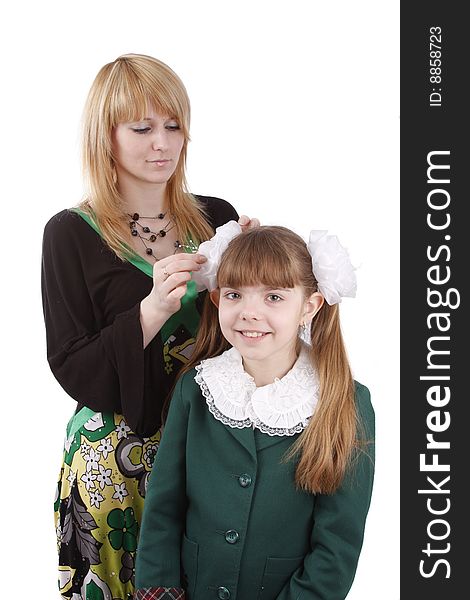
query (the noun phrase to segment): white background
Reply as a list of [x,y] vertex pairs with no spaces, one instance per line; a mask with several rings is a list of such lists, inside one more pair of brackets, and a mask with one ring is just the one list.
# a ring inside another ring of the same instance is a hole
[[347,600],[396,600],[399,596],[399,369],[398,340],[399,312],[399,172],[398,1],[265,1],[101,0],[20,2],[1,9],[1,82],[3,253],[1,309],[3,346],[2,371],[2,548],[9,564],[2,574],[2,597],[56,599],[56,557],[52,507],[65,427],[75,405],[62,391],[47,367],[40,293],[40,256],[43,225],[54,213],[79,201],[82,195],[79,153],[79,123],[85,96],[100,66],[127,52],[151,54],[170,64],[186,84],[192,103],[192,140],[189,150],[188,178],[192,192],[226,198],[241,212],[260,218],[264,224],[285,224],[306,237],[311,227],[337,234],[358,267],[358,298],[345,300],[341,306],[343,327],[354,375],[371,389],[377,423],[376,481],[357,576]]

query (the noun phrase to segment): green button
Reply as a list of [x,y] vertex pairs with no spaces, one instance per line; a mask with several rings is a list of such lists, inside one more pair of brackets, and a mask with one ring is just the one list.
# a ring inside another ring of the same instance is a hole
[[238,481],[241,487],[245,488],[250,486],[252,482],[252,479],[250,475],[246,474],[243,474],[238,477]]
[[237,531],[233,530],[228,530],[225,534],[225,539],[228,543],[233,544],[237,543],[239,539],[239,534]]
[[227,588],[223,587],[219,587],[217,591],[217,597],[221,600],[227,600],[230,598],[231,594],[229,590]]

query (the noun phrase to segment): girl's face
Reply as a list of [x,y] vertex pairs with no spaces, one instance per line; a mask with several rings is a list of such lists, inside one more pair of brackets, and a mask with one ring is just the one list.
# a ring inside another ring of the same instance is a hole
[[177,121],[169,117],[157,113],[153,110],[149,110],[146,118],[141,121],[118,124],[113,131],[113,150],[117,175],[120,183],[125,180],[129,182],[155,184],[166,184],[177,167],[184,141],[184,136]]
[[296,349],[299,325],[303,322],[309,323],[323,302],[322,296],[316,292],[309,299],[305,299],[303,289],[298,286],[293,288],[275,289],[261,285],[237,288],[222,287],[211,294],[212,300],[218,305],[221,330],[227,341],[242,354],[245,370],[254,377],[257,386],[272,383],[276,377],[283,377],[292,367],[296,359]]

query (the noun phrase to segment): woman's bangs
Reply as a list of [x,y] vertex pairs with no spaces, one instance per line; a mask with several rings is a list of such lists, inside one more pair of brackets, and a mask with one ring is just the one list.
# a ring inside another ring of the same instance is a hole
[[120,123],[140,121],[147,117],[150,109],[154,109],[158,113],[165,116],[176,119],[186,136],[187,127],[185,121],[185,116],[178,102],[167,93],[158,82],[146,81],[137,78],[132,74],[128,74],[111,100],[110,112],[113,125],[114,126]]

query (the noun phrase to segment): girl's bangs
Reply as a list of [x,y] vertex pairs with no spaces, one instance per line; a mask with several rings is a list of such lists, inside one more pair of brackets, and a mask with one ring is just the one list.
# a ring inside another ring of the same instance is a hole
[[291,288],[300,284],[301,280],[297,262],[293,260],[285,250],[270,236],[259,235],[247,236],[241,235],[232,242],[224,254],[217,275],[219,287],[225,287],[236,288],[240,287],[262,285],[272,288]]

